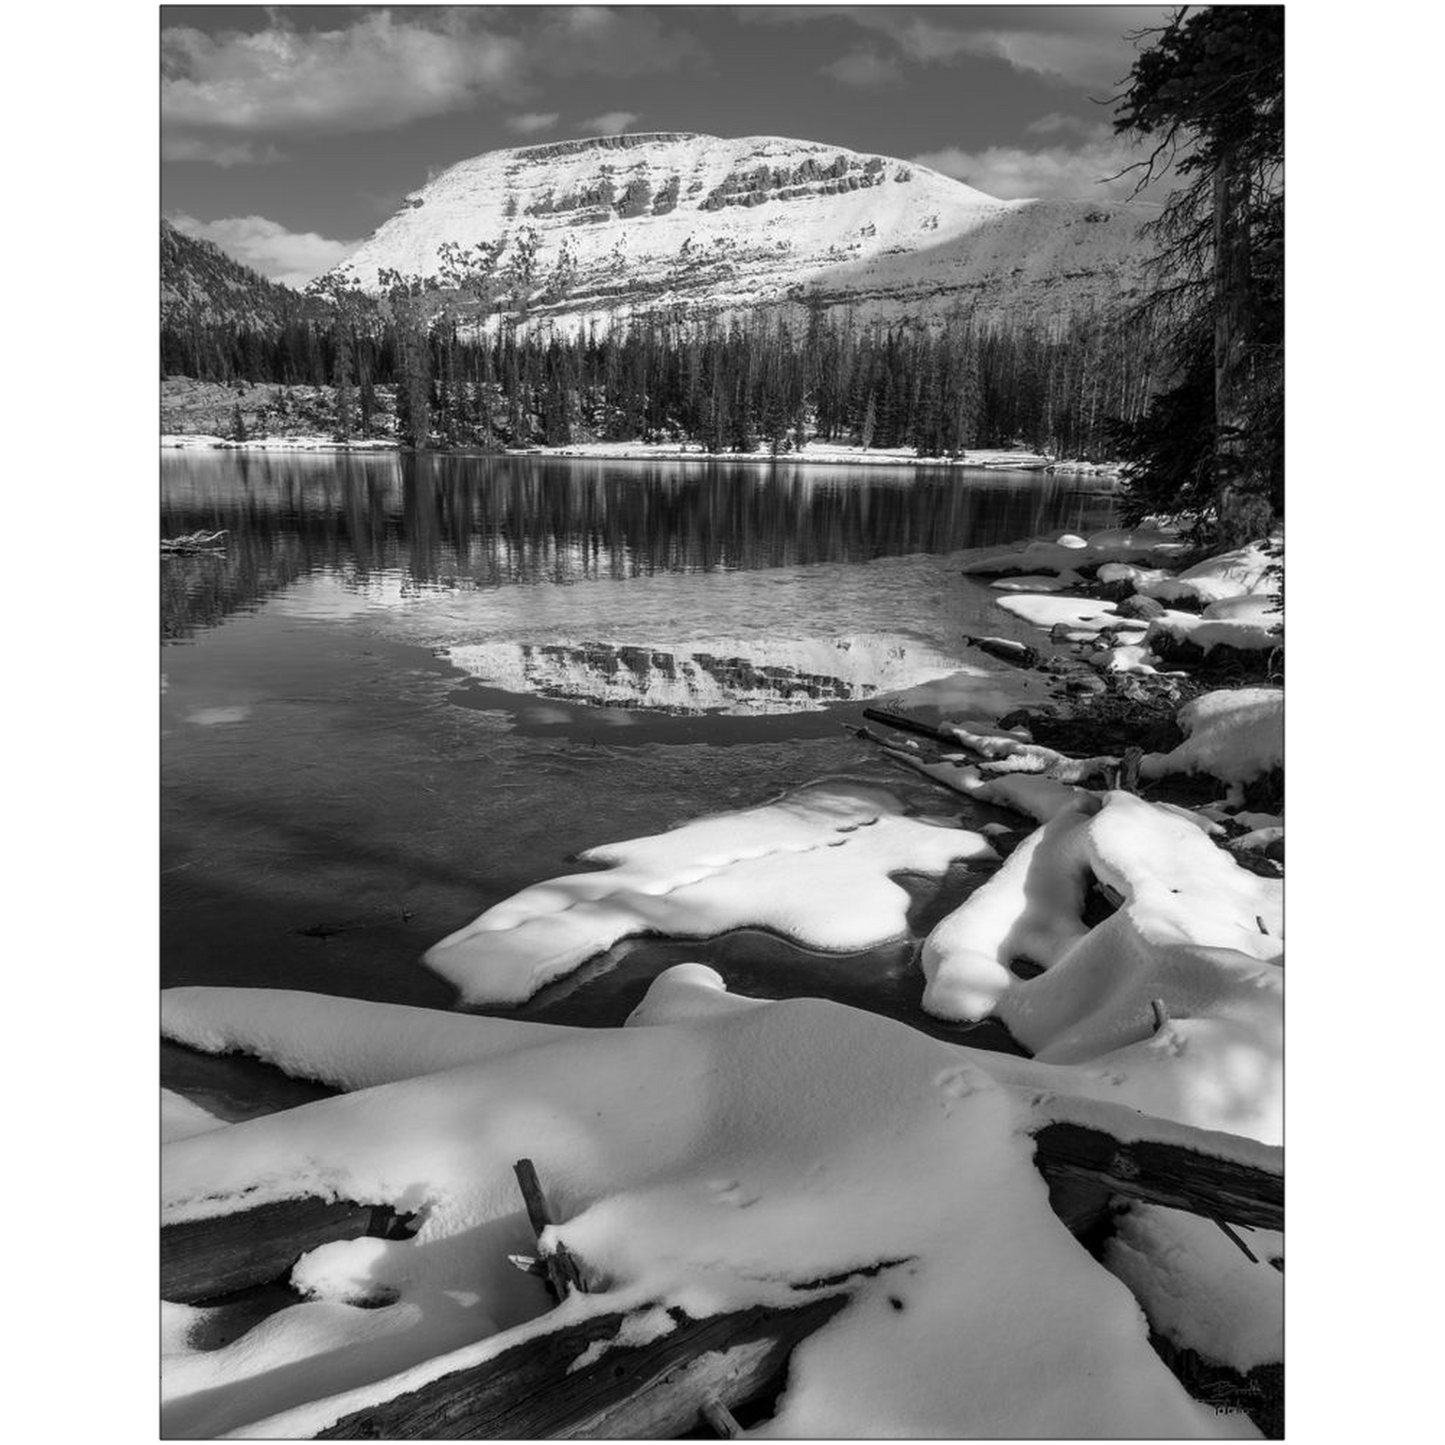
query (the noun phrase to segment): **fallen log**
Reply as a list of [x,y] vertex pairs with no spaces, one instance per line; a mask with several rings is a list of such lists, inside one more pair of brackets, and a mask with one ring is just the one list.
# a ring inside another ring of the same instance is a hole
[[321,1439],[461,1439],[675,1438],[764,1392],[779,1381],[794,1347],[842,1309],[849,1296],[840,1291],[790,1309],[755,1307],[694,1321],[678,1308],[667,1311],[674,1328],[646,1344],[613,1343],[632,1314],[610,1313],[526,1339],[477,1364],[451,1371],[416,1389],[342,1417],[315,1437]]
[[[1050,1120],[1033,1131],[1036,1165],[1047,1180],[1068,1179],[1092,1183],[1119,1195],[1250,1227],[1281,1230],[1283,1223],[1283,1172],[1208,1151],[1207,1143],[1197,1149],[1170,1139],[1120,1138],[1102,1128],[1074,1121]],[[1204,1131],[1196,1131],[1204,1142],[1211,1137]]]
[[881,709],[865,707],[862,714],[865,719],[876,722],[899,731],[931,739],[956,752],[962,747],[958,739],[952,732],[947,732],[906,716]]
[[1040,655],[1035,648],[1013,640],[988,636],[983,637],[964,634],[963,641],[997,658],[1022,668],[1034,668],[1040,660]]
[[363,1237],[410,1238],[414,1216],[400,1213],[390,1207],[310,1196],[273,1202],[212,1217],[164,1225],[160,1233],[161,1297],[167,1301],[193,1304],[255,1286],[285,1280],[299,1256],[325,1243]]

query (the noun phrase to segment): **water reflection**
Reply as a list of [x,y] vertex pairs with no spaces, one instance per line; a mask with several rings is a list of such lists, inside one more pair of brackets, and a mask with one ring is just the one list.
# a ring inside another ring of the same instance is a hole
[[322,570],[363,591],[384,575],[401,589],[470,588],[850,561],[913,553],[940,553],[1012,539],[1050,529],[1080,529],[1109,514],[1109,498],[1080,491],[1076,480],[912,469],[565,461],[533,458],[261,455],[185,453],[162,454],[161,535],[174,536],[202,529],[228,531],[223,554],[167,557],[162,565],[162,636],[179,641]]

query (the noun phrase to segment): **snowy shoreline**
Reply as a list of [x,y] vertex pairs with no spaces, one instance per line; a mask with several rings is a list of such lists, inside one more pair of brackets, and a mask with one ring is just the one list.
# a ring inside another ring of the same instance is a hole
[[[716,462],[778,465],[876,466],[1023,471],[1115,479],[1119,474],[1119,463],[1057,459],[1041,453],[978,449],[956,457],[924,457],[902,448],[882,449],[810,443],[801,451],[710,452],[698,444],[638,443],[583,443],[560,446],[515,448],[489,452],[435,450],[431,455],[463,455],[595,460]],[[159,438],[163,450],[220,450],[246,452],[398,452],[405,450],[393,438],[341,441],[318,434],[285,435],[240,441],[207,433],[170,433]]]
[[[170,1100],[162,1217],[176,1227],[314,1195],[420,1211],[413,1238],[338,1238],[302,1252],[288,1279],[301,1297],[222,1349],[202,1348],[207,1305],[166,1304],[165,1433],[297,1438],[378,1409],[547,1333],[619,1310],[627,1320],[602,1349],[629,1350],[675,1329],[672,1309],[696,1318],[797,1302],[798,1281],[858,1275],[837,1318],[797,1348],[767,1433],[780,1438],[1249,1437],[1277,1405],[1259,1393],[1282,1360],[1282,1230],[1139,1193],[1108,1219],[1109,1237],[1086,1248],[1040,1179],[1034,1139],[1041,1120],[1111,1127],[1116,1142],[1152,1138],[1278,1175],[1282,1166],[1283,820],[1281,788],[1283,688],[1271,681],[1285,642],[1277,546],[1265,540],[1202,559],[1176,532],[1141,528],[1055,537],[969,556],[959,585],[996,587],[999,608],[1074,650],[1052,657],[1008,639],[971,639],[989,654],[1056,677],[1065,703],[991,726],[967,721],[976,669],[878,698],[900,735],[868,737],[893,763],[1009,816],[1013,825],[911,815],[887,786],[830,776],[753,807],[703,812],[664,833],[594,846],[576,857],[593,870],[536,881],[432,946],[423,962],[452,981],[465,1005],[514,1005],[633,935],[704,939],[751,926],[842,955],[909,934],[910,898],[896,878],[935,879],[960,866],[983,876],[918,942],[926,1012],[946,1022],[1000,1021],[1023,1055],[989,1052],[825,999],[749,997],[703,963],[678,963],[658,975],[621,1026],[573,1027],[268,989],[178,988],[162,993],[164,1037],[210,1053],[242,1052],[343,1093],[233,1126]],[[507,1256],[561,1241],[593,1283],[555,1310]],[[560,1219],[537,1244],[525,1233],[511,1170],[533,1159]],[[1150,1338],[1204,1361],[1234,1393],[1227,1411],[1192,1395]],[[1257,684],[1210,684],[1217,649],[1253,668]],[[1132,706],[1134,715],[1089,708],[1089,696]],[[1173,733],[1157,734],[1161,698]]]

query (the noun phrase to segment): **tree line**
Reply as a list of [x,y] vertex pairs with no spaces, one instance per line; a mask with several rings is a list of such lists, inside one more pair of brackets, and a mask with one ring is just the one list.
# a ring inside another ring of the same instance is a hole
[[162,330],[162,373],[220,382],[246,381],[333,387],[338,437],[364,436],[392,429],[414,448],[564,445],[586,440],[691,442],[714,452],[797,449],[807,440],[915,450],[919,455],[948,457],[969,449],[1021,445],[1072,457],[1106,456],[1112,427],[1141,418],[1158,385],[1163,328],[1154,320],[1090,312],[1041,325],[983,326],[961,313],[937,327],[860,325],[812,307],[800,321],[776,316],[707,324],[651,315],[569,337],[508,323],[487,332],[428,284],[391,277],[391,289],[378,303],[343,297],[328,317],[297,319],[271,329],[190,320]]

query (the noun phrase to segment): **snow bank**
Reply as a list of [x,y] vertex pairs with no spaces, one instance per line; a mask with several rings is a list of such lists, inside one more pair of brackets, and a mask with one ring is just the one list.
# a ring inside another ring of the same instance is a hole
[[767,805],[701,819],[660,835],[594,848],[581,855],[582,861],[610,865],[603,871],[572,875],[526,888],[429,949],[424,962],[455,984],[467,1002],[517,1003],[629,935],[655,932],[677,937],[704,938],[746,925],[770,928],[817,950],[858,951],[904,934],[909,895],[888,876],[901,871],[941,875],[955,861],[998,857],[980,834],[934,821],[904,817],[901,800],[879,788],[835,781],[805,788]]
[[272,452],[317,452],[396,451],[399,445],[396,440],[375,438],[341,441],[323,434],[302,434],[270,436],[240,441],[213,434],[187,433],[183,434],[161,434],[160,443],[161,449],[194,449]]
[[1244,1374],[1258,1366],[1283,1359],[1283,1281],[1268,1260],[1283,1257],[1283,1240],[1278,1232],[1235,1227],[1259,1262],[1252,1262],[1212,1221],[1186,1212],[1136,1203],[1119,1221],[1117,1234],[1105,1245],[1104,1263],[1128,1285],[1143,1307],[1153,1328],[1177,1345]]
[[[165,1434],[307,1437],[349,1412],[491,1355],[562,1319],[662,1302],[696,1315],[799,1297],[789,1285],[888,1259],[905,1262],[859,1281],[850,1305],[795,1353],[777,1416],[762,1433],[783,1437],[1208,1436],[1249,1428],[1195,1405],[1151,1350],[1136,1301],[1076,1243],[1052,1213],[1024,1134],[1024,1106],[955,1048],[883,1017],[812,999],[729,1007],[701,970],[670,983],[675,1008],[711,996],[694,1021],[564,1033],[445,1071],[371,1087],[171,1144],[163,1152],[163,1199],[168,1221],[313,1192],[422,1210],[416,1239],[332,1244],[302,1259],[295,1274],[317,1297],[279,1313],[226,1348],[202,1354],[171,1343],[166,1363]],[[532,1157],[563,1225],[555,1231],[607,1286],[539,1322],[546,1296],[504,1258],[530,1245],[511,1164]],[[290,1001],[297,1035],[319,1041],[312,1073],[352,1046],[328,1039],[332,1000]],[[192,1027],[230,1038],[261,1024],[231,1018],[237,999],[190,992]],[[389,1302],[367,1310],[346,1302],[361,1293]]]
[[989,584],[994,588],[1002,591],[1045,593],[1062,590],[1080,585],[1083,580],[1077,572],[1064,571],[1053,577],[1042,574],[1000,578]]
[[1108,529],[1084,538],[1069,533],[1054,540],[1036,539],[1020,546],[990,550],[966,563],[962,569],[965,575],[997,576],[1012,573],[1048,573],[1058,575],[1075,572],[1081,567],[1117,563],[1166,561],[1186,549],[1175,531],[1139,527],[1135,529]]
[[162,1144],[225,1126],[227,1122],[186,1097],[163,1087],[160,1092],[161,1099],[160,1120],[160,1136]]
[[1153,779],[1173,774],[1208,773],[1230,786],[1230,801],[1236,808],[1243,803],[1243,786],[1284,765],[1284,692],[1281,688],[1257,687],[1207,692],[1180,709],[1176,719],[1186,735],[1184,741],[1170,752],[1146,754],[1141,763],[1141,777]]
[[1268,601],[1252,598],[1241,599],[1249,606],[1237,615],[1212,616],[1214,605],[1201,615],[1170,610],[1149,623],[1145,644],[1157,644],[1159,639],[1166,638],[1177,643],[1189,643],[1207,653],[1219,645],[1250,651],[1270,651],[1283,643],[1284,618],[1282,612],[1270,610]]
[[803,448],[784,451],[774,455],[766,443],[751,451],[709,451],[700,443],[676,442],[647,442],[639,441],[583,442],[557,446],[537,446],[515,449],[512,454],[595,460],[746,462],[787,465],[792,464],[903,467],[963,467],[994,470],[1058,471],[1088,475],[1114,475],[1117,466],[1082,462],[1057,462],[1046,454],[997,450],[971,450],[957,456],[921,456],[912,448],[865,448],[855,445],[808,441]]
[[[1126,619],[1117,618],[1115,603],[1097,599],[1024,594],[999,598],[998,606],[1045,631],[1061,625],[1073,631],[1094,635],[1105,628],[1126,625]],[[1145,625],[1141,621],[1138,625],[1141,632]]]
[[1208,559],[1172,577],[1143,584],[1137,590],[1164,602],[1188,598],[1207,603],[1249,594],[1273,594],[1280,590],[1279,578],[1266,571],[1279,560],[1268,553],[1265,542],[1254,542]]
[[581,1031],[565,1026],[451,1014],[430,1009],[283,990],[236,988],[186,987],[163,990],[161,997],[161,1036],[212,1054],[241,1051],[266,1059],[293,1077],[311,1079],[347,1090],[356,1090],[497,1057]]
[[[984,1063],[996,1077],[1124,1103],[1164,1118],[1274,1142],[1281,1128],[1282,886],[1242,869],[1191,820],[1117,791],[1099,798],[1084,793],[1016,848],[999,872],[935,927],[920,958],[927,982],[922,1006],[940,1017],[973,1020],[994,1014],[1036,1057],[1025,1065]],[[1123,898],[1117,910],[1091,927],[1083,919],[1085,900],[1095,878]],[[1023,962],[1042,972],[1025,979],[1014,971]],[[1158,1028],[1154,1001],[1162,1002],[1169,1020]],[[1041,1065],[1089,1065],[1047,1074]]]

